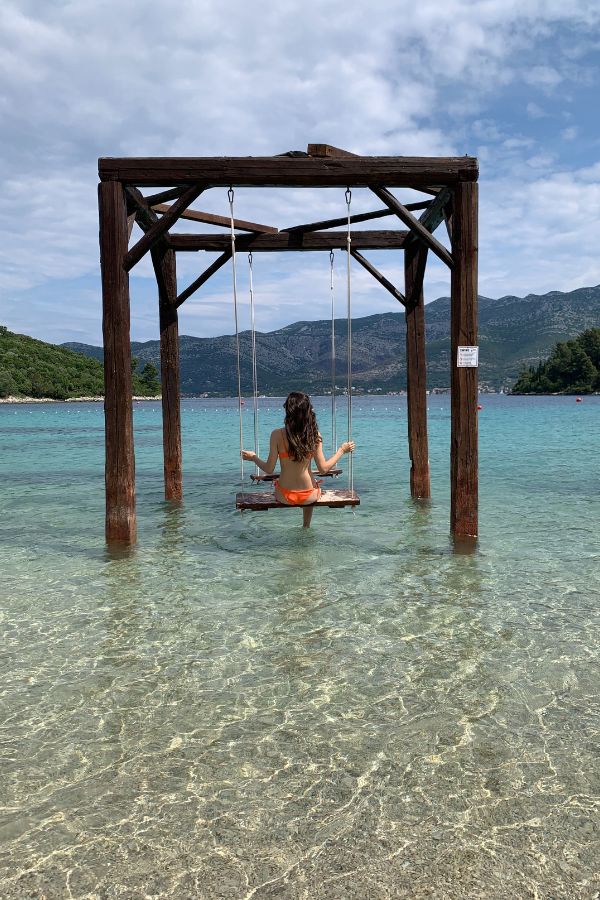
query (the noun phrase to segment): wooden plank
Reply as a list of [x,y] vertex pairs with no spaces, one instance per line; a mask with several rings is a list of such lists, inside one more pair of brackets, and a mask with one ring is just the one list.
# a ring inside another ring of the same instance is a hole
[[182,455],[180,397],[180,371],[178,329],[178,316],[175,304],[177,291],[175,251],[152,250],[155,268],[161,276],[157,278],[159,285],[160,361],[161,370],[164,480],[164,498],[169,501],[180,501],[183,495],[182,482]]
[[157,221],[153,225],[126,255],[124,264],[126,271],[130,271],[136,263],[140,261],[143,257],[161,237],[165,236],[169,227],[176,222],[181,214],[197,197],[204,189],[204,185],[196,185],[190,187],[185,192],[162,218]]
[[[236,494],[236,509],[256,511],[274,509],[301,509],[306,507],[293,506],[281,503],[275,499],[274,492],[241,492]],[[348,506],[352,507],[360,505],[360,499],[356,493],[349,490],[327,490],[322,492],[320,499],[315,503],[309,506],[339,508]]]
[[457,186],[454,196],[453,223],[453,252],[456,262],[451,279],[451,532],[459,538],[476,537],[478,532],[478,368],[457,368],[457,352],[459,346],[477,346],[478,188],[476,184]]
[[184,184],[144,197],[145,202],[148,207],[151,207],[155,204],[165,203],[171,200],[178,199],[186,189],[187,185]]
[[[319,251],[346,248],[347,236],[345,231],[329,232],[303,232],[251,235],[240,235],[236,237],[236,250],[241,251],[263,251],[267,252],[284,251]],[[169,242],[171,248],[180,251],[195,251],[204,250],[223,253],[231,244],[230,234],[183,234],[175,233],[170,235]],[[381,231],[360,230],[351,232],[352,246],[358,249],[402,249],[409,232],[396,230]]]
[[189,285],[176,299],[175,306],[178,308],[191,296],[217,271],[232,257],[231,249],[227,249],[222,253],[220,257],[207,267],[204,272]]
[[428,248],[418,240],[408,246],[404,254],[408,251],[411,259],[411,269],[407,278],[405,266],[405,286],[407,309],[411,309],[414,306],[422,302],[423,283],[425,274],[428,252]]
[[363,256],[356,249],[351,248],[351,256],[355,259],[397,300],[404,306],[406,306],[406,300],[404,296],[384,275]]
[[106,503],[105,533],[107,542],[133,544],[136,538],[135,486],[135,468],[132,405],[132,382],[130,336],[129,280],[123,264],[128,242],[126,201],[121,184],[108,182],[99,184],[100,256],[103,309],[104,376],[105,382],[105,469]]
[[340,158],[357,157],[357,155],[349,151],[326,144],[316,144],[308,144],[307,149],[308,155],[314,157],[329,157]]
[[[220,225],[226,227],[230,227],[230,218],[228,217],[191,209],[186,209],[178,218],[209,224]],[[234,228],[245,231],[261,233],[278,233],[278,229],[275,227],[254,223],[238,219],[234,219]],[[165,214],[169,212],[172,207],[167,204],[159,203],[152,206],[155,211]]]
[[[348,221],[347,215],[342,217],[289,227],[279,230],[287,233],[302,232],[308,232],[331,228],[346,224]],[[350,224],[358,222],[367,221],[378,218],[389,217],[396,214],[388,208],[375,211],[352,215],[350,218]],[[429,201],[406,204],[406,208],[410,210],[418,210],[427,208],[429,205]]]
[[118,180],[128,184],[167,187],[172,185],[206,183],[214,187],[245,186],[333,187],[362,186],[416,187],[434,185],[454,184],[461,181],[476,181],[478,173],[477,159],[470,157],[370,157],[328,158],[308,157],[200,157],[100,158],[99,163],[100,180]]
[[[281,473],[276,472],[270,475],[261,473],[259,474],[252,473],[250,476],[253,482],[271,482],[279,478]],[[317,470],[310,473],[316,478],[333,477],[337,477],[343,474],[343,470],[338,468],[334,468],[325,473],[319,473]]]
[[405,280],[405,290],[407,297],[411,297],[411,303],[406,310],[406,352],[408,431],[409,454],[411,462],[410,481],[411,496],[415,499],[429,498],[431,494],[428,448],[427,413],[426,368],[425,321],[423,286],[427,249],[419,242],[415,242],[404,252]]
[[[419,223],[431,233],[433,233],[444,219],[447,206],[451,204],[452,196],[452,191],[448,188],[443,188],[433,200],[429,202],[426,210],[419,218]],[[409,208],[407,204],[406,208]]]
[[372,187],[373,192],[391,209],[394,210],[403,223],[429,247],[449,268],[453,268],[454,264],[453,258],[443,245],[438,242],[424,225],[417,219],[395,198],[393,194],[385,188]]
[[146,232],[150,230],[160,219],[153,210],[149,208],[143,196],[139,190],[132,186],[125,186],[125,192],[127,199],[128,210],[135,211],[137,221],[141,228]]

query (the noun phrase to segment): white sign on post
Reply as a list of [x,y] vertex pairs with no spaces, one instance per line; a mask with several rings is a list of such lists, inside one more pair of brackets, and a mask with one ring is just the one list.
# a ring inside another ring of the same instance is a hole
[[457,354],[457,367],[478,367],[478,356],[479,346],[459,346]]

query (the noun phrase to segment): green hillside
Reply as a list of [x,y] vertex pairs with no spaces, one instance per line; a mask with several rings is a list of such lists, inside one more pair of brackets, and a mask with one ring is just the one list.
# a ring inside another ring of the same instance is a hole
[[588,330],[573,340],[557,343],[548,359],[540,362],[537,367],[533,366],[525,367],[513,388],[513,393],[573,393],[582,394],[600,391],[600,327]]
[[[96,360],[68,349],[43,342],[24,335],[15,334],[0,325],[0,397],[17,396],[63,400],[73,397],[86,396],[94,397],[103,395],[104,391],[102,364]],[[134,379],[134,393],[141,396],[154,396],[158,391],[158,384],[149,377],[143,379],[136,375]]]
[[[558,292],[523,297],[507,296],[495,299],[479,296],[480,384],[491,389],[510,389],[524,366],[536,365],[550,353],[557,341],[568,341],[587,329],[600,325],[600,290],[599,286],[564,293]],[[280,394],[301,386],[310,392],[319,393],[330,389],[331,352],[331,323],[327,321],[304,321],[257,335],[257,358],[259,391],[266,394]],[[404,313],[399,311],[358,318],[353,321],[353,385],[364,391],[392,391],[406,388]],[[236,394],[236,351],[234,335],[203,338],[182,335],[180,339],[181,389],[184,394]],[[425,312],[426,326],[428,387],[448,387],[450,382],[450,299],[443,297],[427,304]],[[340,319],[336,325],[338,358],[338,387],[343,389],[346,352],[346,323]],[[242,332],[241,337],[243,391],[251,391],[251,365],[250,332]],[[159,341],[132,344],[132,352],[142,361],[159,366]],[[70,348],[102,360],[102,347],[69,343]],[[260,323],[260,307],[256,313]]]

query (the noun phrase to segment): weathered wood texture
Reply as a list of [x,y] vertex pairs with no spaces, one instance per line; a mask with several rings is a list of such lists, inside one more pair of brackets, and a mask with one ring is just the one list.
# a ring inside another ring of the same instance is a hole
[[343,158],[352,157],[356,158],[358,155],[351,152],[328,144],[310,143],[307,147],[307,152],[309,156],[316,157],[320,157]]
[[231,249],[227,249],[211,264],[183,291],[177,296],[175,306],[179,307],[191,296],[217,271],[231,258],[232,254]]
[[175,304],[177,293],[176,264],[174,251],[152,250],[155,268],[161,272],[159,291],[160,352],[161,370],[164,478],[165,500],[181,500],[183,495],[182,478],[182,454],[180,400],[180,371],[178,333],[178,316]]
[[[192,209],[188,209],[180,214],[179,218],[191,221],[195,221],[206,224],[219,225],[230,228],[231,221],[229,217],[219,215]],[[239,230],[260,233],[269,233],[273,234],[279,232],[276,227],[264,225],[234,218],[234,228]],[[164,214],[168,214],[172,207],[168,204],[162,203],[156,203],[151,206],[155,211]]]
[[[260,474],[252,473],[250,476],[253,482],[272,482],[279,478],[281,473],[275,471],[272,475],[262,473]],[[325,473],[320,473],[314,470],[311,474],[316,478],[333,477],[337,477],[343,474],[343,470],[338,468],[334,468]]]
[[477,418],[478,368],[457,368],[457,351],[459,346],[477,346],[477,275],[478,253],[478,185],[458,185],[455,191],[452,221],[453,253],[456,262],[451,279],[451,531],[458,536],[478,536],[478,423]]
[[116,182],[99,184],[100,255],[103,308],[104,369],[105,387],[105,451],[106,516],[105,527],[106,540],[111,543],[134,543],[136,538],[134,440],[132,413],[132,382],[130,334],[129,280],[122,263],[127,252],[128,233],[126,204],[122,186]]
[[397,200],[391,192],[384,188],[372,187],[373,192],[392,210],[393,210],[404,224],[408,226],[412,233],[434,252],[448,267],[452,268],[454,263],[451,255],[445,247],[436,240],[428,229],[402,204]]
[[[279,230],[287,233],[302,232],[309,232],[336,227],[347,224],[348,220],[347,215],[342,217],[294,226]],[[389,217],[396,214],[388,208],[369,212],[351,215],[350,220],[350,224],[380,218]],[[417,210],[429,208],[430,203],[428,201],[405,204],[408,210]]]
[[351,255],[364,268],[397,300],[404,306],[406,306],[406,300],[403,294],[371,263],[354,248],[351,251]]
[[427,248],[417,242],[405,250],[404,256],[406,297],[411,299],[411,304],[406,311],[406,352],[408,431],[409,454],[411,462],[410,480],[411,496],[415,498],[427,498],[431,497],[428,447],[426,374],[425,320],[423,286]]
[[[273,492],[241,492],[236,495],[236,509],[259,511],[271,509],[302,509],[302,507],[283,504],[276,500]],[[318,501],[310,506],[323,506],[334,508],[360,505],[360,499],[356,493],[349,490],[325,490]]]
[[101,180],[118,180],[128,184],[166,186],[204,182],[213,187],[246,186],[281,186],[300,187],[365,186],[414,187],[453,184],[463,181],[476,181],[478,172],[477,160],[470,157],[331,157],[321,158],[308,156],[301,158],[279,157],[103,158],[99,159],[99,173]]
[[[264,252],[287,251],[319,251],[335,249],[346,249],[347,233],[343,231],[332,232],[280,232],[276,234],[242,235],[236,236],[236,250],[241,251]],[[185,234],[175,233],[170,235],[169,244],[171,248],[180,251],[194,251],[203,250],[223,252],[231,246],[231,236],[226,234]],[[352,246],[358,249],[398,249],[403,248],[408,232],[396,230],[382,231],[358,230],[351,232]]]
[[204,189],[204,185],[193,185],[185,191],[183,195],[170,207],[168,212],[155,222],[152,226],[127,254],[125,258],[124,265],[127,271],[137,264],[143,257],[166,233],[169,227],[175,223],[182,214]]

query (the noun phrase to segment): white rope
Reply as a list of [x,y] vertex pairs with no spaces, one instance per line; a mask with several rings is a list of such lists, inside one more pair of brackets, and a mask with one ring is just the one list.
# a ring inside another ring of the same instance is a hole
[[[351,268],[350,264],[351,258],[351,191],[348,187],[345,193],[347,208],[347,326],[347,398],[348,402],[347,417],[347,423],[348,441],[352,441],[352,322],[351,299]],[[349,479],[350,491],[354,493],[353,468],[353,454],[349,452]]]
[[[252,252],[248,252],[249,274],[249,284],[251,316],[251,342],[252,364],[253,390],[254,441],[254,450],[257,457],[260,455],[259,440],[258,398],[257,360],[256,347],[255,312],[253,278],[253,259]],[[259,474],[259,467],[256,463],[256,474]]]
[[241,389],[241,370],[240,347],[237,294],[236,255],[234,220],[234,209],[233,205],[234,195],[233,187],[228,190],[228,196],[230,211],[231,245],[233,288],[234,312],[236,340],[237,374],[238,400],[239,426],[240,460],[240,465],[241,485],[244,486],[244,463],[241,450],[242,452],[244,446],[243,433],[243,401]]
[[331,374],[332,380],[331,391],[332,395],[331,400],[332,434],[332,450],[334,454],[337,449],[337,431],[336,422],[337,418],[336,401],[336,350],[335,327],[335,302],[334,279],[334,253],[332,249],[329,254],[330,264],[330,288],[332,324],[331,329]]

